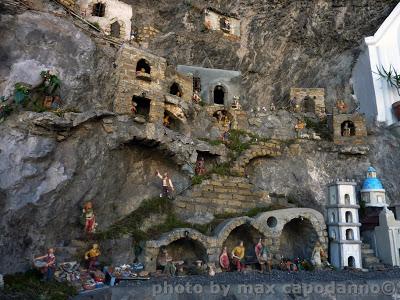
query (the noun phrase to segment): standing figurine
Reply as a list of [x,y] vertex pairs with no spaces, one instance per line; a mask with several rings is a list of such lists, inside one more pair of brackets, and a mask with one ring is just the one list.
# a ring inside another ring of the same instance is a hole
[[347,122],[345,122],[342,133],[342,136],[346,136],[347,137],[351,136],[351,128],[350,130],[349,123]]
[[162,194],[160,194],[160,197],[163,197],[171,199],[171,192],[175,191],[174,190],[174,187],[172,181],[169,176],[167,172],[165,172],[163,176],[160,174],[158,170],[156,172],[156,176],[158,176],[161,180],[162,178]]
[[98,257],[99,257],[101,253],[98,244],[93,244],[92,248],[88,251],[85,254],[85,260],[88,260],[89,262],[88,266],[88,270],[95,270],[97,265],[99,264],[98,261]]
[[232,106],[231,104],[232,109],[241,110],[241,108],[242,108],[240,103],[239,100],[240,98],[238,96],[234,96]]
[[272,263],[270,258],[268,249],[266,245],[266,240],[264,239],[263,241],[260,237],[259,241],[255,247],[255,252],[261,268],[261,272],[264,273],[266,270],[265,266],[267,265],[268,271],[269,272],[271,272],[271,267]]
[[200,176],[205,174],[206,172],[205,166],[205,162],[203,157],[202,157],[196,161],[196,166],[195,171],[196,175],[200,175]]
[[233,263],[234,263],[236,267],[239,272],[244,270],[245,268],[245,266],[243,262],[243,259],[245,255],[245,250],[244,246],[243,241],[240,241],[239,246],[237,246],[233,249],[232,254]]
[[304,121],[300,121],[300,119],[297,123],[296,125],[295,123],[295,129],[297,133],[297,137],[299,138],[300,137],[300,133],[306,126],[305,122]]
[[195,90],[192,97],[193,102],[197,104],[201,102],[201,98],[199,94],[199,91],[197,90]]
[[43,264],[41,264],[40,271],[41,271],[43,275],[45,280],[48,281],[52,280],[56,267],[56,258],[54,254],[54,250],[53,248],[49,248],[46,255],[34,258],[35,261],[39,260],[43,261]]
[[338,100],[336,103],[336,107],[337,107],[339,113],[346,113],[348,109],[348,105],[342,100]]
[[219,262],[221,267],[223,271],[229,271],[230,269],[230,263],[228,254],[226,245],[224,247],[221,254],[219,258]]
[[276,108],[273,102],[270,104],[270,111],[272,112],[276,111]]
[[132,101],[132,104],[131,111],[134,116],[137,112],[137,103],[134,101]]
[[323,252],[323,250],[319,241],[317,241],[314,248],[312,255],[312,264],[317,268],[321,268],[322,264],[321,257],[321,252]]
[[95,215],[93,210],[93,206],[91,200],[84,205],[83,211],[85,219],[85,233],[89,235],[92,235],[95,231],[97,224],[95,219]]

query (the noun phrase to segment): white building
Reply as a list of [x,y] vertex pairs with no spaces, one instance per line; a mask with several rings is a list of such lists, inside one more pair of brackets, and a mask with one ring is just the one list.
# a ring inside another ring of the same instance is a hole
[[121,1],[115,0],[78,0],[77,3],[79,5],[81,13],[88,21],[98,24],[99,26],[105,33],[114,37],[130,41],[131,33],[132,6]]
[[330,242],[329,245],[329,255],[331,264],[338,268],[350,267],[357,268],[362,268],[361,247],[360,232],[359,228],[360,226],[358,212],[359,206],[356,200],[356,183],[353,181],[339,181],[339,180],[329,186],[329,202],[327,206],[327,216],[328,234]]
[[209,8],[204,11],[205,23],[206,28],[210,30],[222,31],[226,34],[235,36],[240,37],[240,19],[235,16],[218,11],[212,8]]
[[375,227],[375,233],[377,256],[385,263],[394,266],[400,266],[400,221],[396,220],[392,211],[390,211],[386,205],[379,215],[379,226]]
[[400,73],[400,3],[399,3],[373,36],[365,38],[364,50],[360,55],[353,70],[352,78],[354,93],[360,104],[360,110],[370,119],[374,119],[377,121],[386,123],[387,126],[397,122],[392,110],[392,104],[400,100],[400,98],[395,88],[390,87],[388,83],[377,74],[377,67],[381,68],[384,67],[387,71],[392,66]]
[[386,192],[381,182],[377,177],[376,171],[373,167],[369,167],[367,173],[367,177],[364,181],[361,191],[361,197],[364,202],[366,207],[383,207],[387,205],[386,198]]

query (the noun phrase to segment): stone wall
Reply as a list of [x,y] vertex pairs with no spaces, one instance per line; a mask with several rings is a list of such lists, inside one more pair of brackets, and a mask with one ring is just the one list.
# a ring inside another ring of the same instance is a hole
[[325,105],[325,89],[323,88],[291,88],[290,93],[290,97],[292,100],[295,96],[297,100],[302,102],[302,107],[305,112],[306,110],[304,99],[308,96],[314,103],[315,110],[312,112],[314,113],[321,118],[326,116]]
[[[249,225],[260,232],[267,240],[268,245],[275,261],[279,261],[281,252],[280,247],[280,241],[285,225],[295,218],[302,218],[309,221],[317,235],[317,239],[311,242],[307,246],[312,247],[318,240],[326,251],[329,243],[328,242],[325,222],[322,214],[315,210],[306,208],[292,208],[272,211],[260,214],[254,218],[246,217],[240,217],[229,219],[219,225],[214,231],[214,236],[207,236],[193,229],[187,228],[183,228],[177,229],[165,234],[158,239],[146,242],[142,257],[147,271],[155,271],[156,265],[156,258],[162,246],[166,246],[173,242],[183,238],[187,239],[191,239],[200,243],[206,250],[208,258],[208,262],[214,262],[218,266],[219,255],[224,244],[232,232],[237,228],[243,225]],[[270,222],[271,218],[273,218],[274,222]],[[228,253],[232,250],[228,248]]]
[[169,67],[166,71],[166,80],[165,93],[170,93],[170,88],[173,83],[177,83],[179,86],[181,90],[181,98],[186,101],[190,102],[192,101],[193,91],[193,78],[190,74],[186,74],[180,73],[175,70],[175,68]]
[[[329,121],[329,126],[331,127],[333,142],[340,145],[352,144],[356,145],[361,144],[366,144],[367,131],[364,116],[360,114],[333,114]],[[345,121],[350,121],[354,124],[355,128],[354,136],[342,136],[342,130],[341,126]]]
[[178,196],[174,202],[175,207],[178,214],[185,216],[204,213],[218,214],[225,213],[233,213],[242,212],[258,206],[266,206],[271,203],[268,193],[260,190],[256,191],[254,186],[246,178],[238,177],[212,175],[211,179],[204,180],[201,184],[195,186],[183,196]]
[[138,41],[141,43],[147,42],[156,36],[160,31],[157,29],[153,27],[148,25],[143,27],[138,30]]

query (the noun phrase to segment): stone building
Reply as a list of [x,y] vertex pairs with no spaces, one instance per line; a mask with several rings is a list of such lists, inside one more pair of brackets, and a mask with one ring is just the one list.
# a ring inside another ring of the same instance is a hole
[[364,41],[364,50],[360,55],[353,70],[352,78],[355,95],[360,103],[360,110],[366,114],[367,118],[383,122],[387,125],[391,125],[397,121],[392,109],[392,104],[399,100],[399,96],[395,88],[390,87],[385,80],[379,77],[377,68],[384,67],[387,71],[392,66],[400,73],[400,3],[399,3],[373,36],[366,37]]
[[386,192],[379,178],[377,178],[376,170],[372,167],[369,167],[367,173],[367,178],[364,180],[361,191],[361,198],[365,203],[365,207],[384,207],[387,205],[386,200]]
[[318,211],[307,208],[289,208],[262,213],[253,218],[247,217],[240,217],[228,219],[215,228],[212,236],[205,235],[191,228],[179,228],[163,235],[157,240],[147,241],[141,259],[145,263],[147,271],[155,271],[157,258],[161,248],[166,248],[173,259],[183,260],[187,265],[200,259],[204,262],[214,263],[218,266],[219,256],[223,247],[227,247],[229,253],[242,239],[246,250],[246,257],[255,259],[254,247],[260,237],[266,237],[268,247],[273,255],[274,263],[278,263],[282,256],[291,259],[298,257],[310,259],[317,241],[321,243],[323,249],[327,251],[327,238],[326,227],[323,215]]
[[325,105],[325,89],[321,88],[291,88],[290,93],[290,98],[292,99],[296,98],[301,103],[302,111],[308,113],[315,113],[318,117],[322,118],[326,116]]
[[332,139],[335,144],[348,145],[354,145],[365,144],[365,139],[367,135],[365,120],[364,116],[360,114],[341,114],[333,113],[328,120],[328,124],[332,133]]
[[328,233],[330,242],[329,245],[330,261],[332,265],[338,268],[350,267],[357,268],[361,268],[362,267],[360,227],[358,212],[359,206],[356,200],[356,183],[353,181],[337,181],[329,186],[329,203],[327,206]]
[[174,68],[168,67],[164,58],[152,54],[137,48],[124,44],[120,50],[116,61],[118,82],[113,107],[115,113],[122,114],[132,114],[132,106],[136,105],[136,115],[143,117],[147,122],[160,123],[166,118],[170,121],[171,129],[177,129],[179,125],[186,122],[186,116],[188,109],[188,104],[191,100],[193,93],[193,81],[190,75],[177,72]]
[[107,34],[118,39],[130,40],[131,32],[132,6],[121,1],[115,0],[78,0],[77,3],[79,6],[81,14],[89,21],[93,23],[97,23],[102,30]]
[[219,11],[213,8],[207,8],[204,12],[204,22],[206,29],[220,31],[229,36],[240,37],[240,20],[237,16]]

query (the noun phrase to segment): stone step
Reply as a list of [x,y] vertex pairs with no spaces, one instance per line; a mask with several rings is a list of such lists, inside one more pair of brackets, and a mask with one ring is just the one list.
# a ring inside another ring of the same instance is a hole
[[361,249],[369,249],[372,247],[367,243],[362,243],[361,247],[363,248]]

